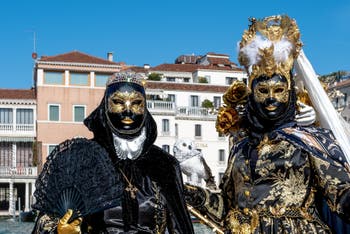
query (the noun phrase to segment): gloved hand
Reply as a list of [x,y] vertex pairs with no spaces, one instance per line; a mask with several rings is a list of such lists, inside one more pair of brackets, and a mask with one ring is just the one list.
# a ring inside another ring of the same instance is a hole
[[296,117],[295,115],[295,119],[298,125],[302,126],[306,126],[310,125],[314,123],[316,119],[316,114],[314,108],[303,103],[299,101],[297,103],[298,107],[298,111]]
[[73,210],[69,209],[68,210],[64,216],[60,219],[58,224],[57,229],[58,234],[81,234],[81,230],[80,225],[82,221],[82,219],[81,217],[74,220],[70,223],[68,223],[68,221],[71,217],[73,213]]
[[206,197],[203,188],[196,186],[191,185],[189,184],[185,184],[184,189],[185,201],[190,205],[194,207],[199,207],[203,205],[205,201]]

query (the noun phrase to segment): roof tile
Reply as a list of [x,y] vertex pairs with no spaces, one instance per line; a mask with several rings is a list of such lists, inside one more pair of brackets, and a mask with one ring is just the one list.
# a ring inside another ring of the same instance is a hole
[[0,89],[0,99],[36,99],[35,92],[35,90],[33,89]]
[[104,59],[96,57],[77,51],[73,51],[71,52],[70,52],[53,56],[40,56],[42,57],[38,60],[40,61],[55,62],[61,62],[80,63],[101,64],[110,65],[119,65],[122,63],[118,63]]

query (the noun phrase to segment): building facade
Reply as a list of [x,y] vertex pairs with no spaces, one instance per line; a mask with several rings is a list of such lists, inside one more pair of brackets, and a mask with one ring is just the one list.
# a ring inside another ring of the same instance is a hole
[[5,215],[12,214],[19,210],[24,211],[29,211],[30,207],[33,202],[33,193],[35,189],[35,180],[37,176],[37,169],[38,161],[36,157],[37,147],[35,143],[36,133],[36,98],[34,89],[25,90],[11,89],[0,89],[0,213]]
[[345,79],[338,82],[334,82],[329,88],[329,96],[331,100],[333,105],[336,109],[346,121],[350,123],[350,107],[349,103],[350,89],[350,79]]
[[[229,60],[229,56],[211,53],[189,59],[188,56],[180,56],[174,64],[162,64],[158,66],[130,67],[124,64],[98,58],[75,51],[68,53],[54,56],[42,57],[36,61],[34,81],[37,93],[37,140],[42,146],[41,150],[42,154],[41,163],[44,163],[47,156],[56,145],[67,139],[79,136],[90,138],[91,134],[83,124],[84,118],[96,108],[103,96],[106,81],[110,75],[121,70],[131,70],[141,73],[146,77],[153,73],[159,76],[161,80],[155,81],[148,80],[146,85],[147,107],[157,123],[158,131],[158,137],[155,144],[172,154],[174,145],[177,139],[186,138],[195,141],[197,148],[201,150],[218,184],[224,172],[228,155],[229,143],[228,138],[224,136],[219,136],[215,129],[216,115],[218,109],[222,104],[222,95],[226,90],[233,80],[247,80],[244,72]],[[211,103],[211,105],[203,107],[203,102]]]
[[[152,74],[157,74],[160,79],[157,81],[147,81],[146,90],[148,108],[156,121],[158,128],[158,137],[155,143],[172,154],[174,145],[177,139],[188,139],[193,141],[197,147],[202,153],[215,178],[216,183],[219,184],[227,165],[227,161],[229,153],[229,141],[228,137],[220,135],[216,132],[216,123],[217,111],[223,103],[222,96],[232,82],[236,80],[247,82],[247,75],[242,69],[238,68],[236,64],[230,61],[228,55],[208,53],[204,56],[182,55],[176,59],[174,64],[163,64],[153,67],[137,67],[129,68],[137,72],[144,72],[146,77]],[[184,182],[190,180],[184,176]]]
[[84,118],[97,107],[100,102],[104,92],[106,82],[109,76],[123,68],[125,64],[113,62],[113,57],[111,53],[108,54],[106,59],[99,58],[77,51],[71,52],[54,56],[43,56],[35,62],[34,74],[35,86],[37,94],[37,140],[41,147],[40,165],[43,165],[49,153],[53,150],[55,146],[67,139],[78,137],[85,137],[89,138],[93,136],[84,125],[83,122]]

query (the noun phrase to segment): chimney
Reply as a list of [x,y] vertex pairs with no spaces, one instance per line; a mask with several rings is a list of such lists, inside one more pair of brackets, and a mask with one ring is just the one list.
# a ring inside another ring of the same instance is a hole
[[113,62],[113,52],[108,52],[107,55],[108,62],[109,61]]

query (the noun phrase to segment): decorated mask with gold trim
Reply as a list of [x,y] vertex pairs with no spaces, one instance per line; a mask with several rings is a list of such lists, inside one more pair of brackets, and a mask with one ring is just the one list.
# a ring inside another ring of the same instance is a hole
[[290,92],[289,92],[287,79],[283,76],[279,75],[273,75],[272,77],[260,76],[258,78],[254,79],[252,84],[253,88],[252,93],[255,104],[256,110],[255,108],[256,113],[264,119],[273,120],[277,119],[285,113],[289,109]]
[[282,117],[289,107],[290,98],[293,83],[292,78],[292,71],[295,60],[298,56],[302,47],[299,30],[295,21],[287,16],[278,15],[267,17],[261,20],[255,19],[250,19],[251,23],[248,30],[245,31],[239,45],[239,50],[238,59],[241,65],[244,66],[249,77],[249,87],[252,91],[254,106],[258,115],[264,119],[269,120],[274,120]]
[[146,106],[146,100],[145,93],[143,85],[141,78],[136,77],[136,73],[117,73],[115,77],[113,77],[108,81],[107,86],[105,98],[105,106],[107,121],[108,123],[114,133],[129,134],[133,134],[138,132],[143,126],[145,118]]

